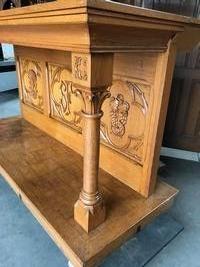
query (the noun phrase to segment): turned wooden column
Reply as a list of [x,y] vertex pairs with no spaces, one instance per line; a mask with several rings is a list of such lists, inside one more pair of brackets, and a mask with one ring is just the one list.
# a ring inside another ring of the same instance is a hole
[[108,89],[112,82],[113,64],[113,55],[109,53],[105,54],[74,54],[72,56],[72,70],[74,86],[82,98],[83,104],[82,116],[84,121],[83,132],[84,149],[83,158],[83,186],[78,200],[75,205],[74,212],[74,218],[86,232],[89,232],[95,228],[105,220],[106,214],[105,206],[102,193],[99,190],[98,183],[99,161],[100,135],[100,121],[103,114],[101,107],[104,100],[110,96]]

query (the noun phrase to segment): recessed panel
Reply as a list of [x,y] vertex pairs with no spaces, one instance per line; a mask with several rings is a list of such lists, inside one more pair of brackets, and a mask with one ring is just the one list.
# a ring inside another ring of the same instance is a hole
[[44,87],[43,83],[44,81],[42,66],[42,62],[36,61],[29,59],[23,58],[19,58],[20,66],[21,79],[22,87],[22,94],[23,102],[37,109],[42,112],[43,112],[44,106],[44,91],[43,93]]
[[65,123],[70,126],[79,131],[81,131],[82,127],[82,121],[81,112],[83,103],[82,99],[79,94],[79,92],[73,85],[71,79],[71,72],[64,66],[53,64],[48,64],[49,85],[50,97],[50,116],[60,121]]

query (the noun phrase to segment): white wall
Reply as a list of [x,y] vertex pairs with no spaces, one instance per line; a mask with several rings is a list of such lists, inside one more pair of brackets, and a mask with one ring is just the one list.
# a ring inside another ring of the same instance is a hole
[[14,52],[13,45],[9,44],[3,44],[2,42],[2,47],[4,58],[5,60],[9,59],[13,59],[14,57]]
[[[16,73],[17,72],[14,71],[10,72],[0,73],[0,92],[13,89],[18,88],[17,81]],[[3,53],[5,61],[6,60],[10,60],[14,59],[14,54],[13,45],[6,44],[2,44]]]

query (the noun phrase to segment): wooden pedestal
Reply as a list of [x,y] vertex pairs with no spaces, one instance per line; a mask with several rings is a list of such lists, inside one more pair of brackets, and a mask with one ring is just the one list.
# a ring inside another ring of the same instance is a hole
[[145,199],[128,187],[104,171],[100,170],[99,181],[101,189],[104,193],[107,210],[106,221],[95,230],[88,234],[73,220],[73,208],[82,186],[82,157],[73,151],[22,119],[8,119],[0,121],[0,172],[20,198],[44,228],[67,257],[68,257],[75,267],[84,266],[93,266],[101,261],[108,253],[112,251],[121,244],[129,237],[153,218],[169,206],[177,193],[176,189],[162,182],[158,182],[155,193],[147,199]]

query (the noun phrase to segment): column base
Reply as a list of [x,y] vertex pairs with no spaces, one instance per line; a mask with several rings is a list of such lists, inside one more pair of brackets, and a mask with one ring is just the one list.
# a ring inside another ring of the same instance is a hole
[[74,218],[77,223],[88,233],[93,230],[98,226],[105,221],[106,215],[106,209],[104,204],[103,201],[101,201],[92,206],[88,206],[84,204],[81,200],[79,200],[75,203],[74,210]]

